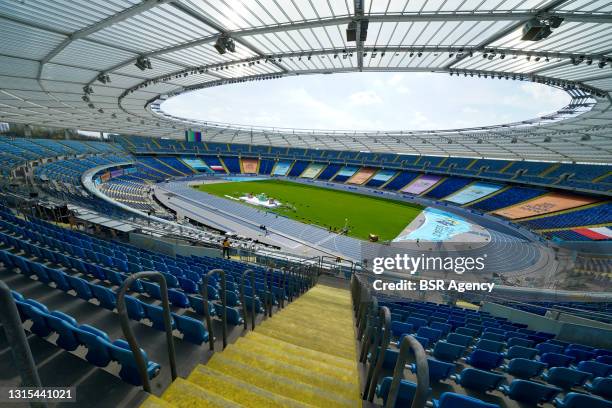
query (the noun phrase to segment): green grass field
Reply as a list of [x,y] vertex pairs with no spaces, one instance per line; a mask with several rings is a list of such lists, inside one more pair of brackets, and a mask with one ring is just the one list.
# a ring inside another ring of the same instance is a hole
[[330,227],[340,230],[345,226],[345,218],[348,218],[349,231],[348,235],[362,239],[367,239],[370,233],[378,235],[381,240],[390,240],[396,237],[421,211],[422,207],[406,203],[352,193],[279,180],[259,180],[257,181],[231,182],[204,184],[196,187],[201,191],[221,197],[228,195],[237,198],[249,193],[256,194],[264,193],[269,197],[281,202],[283,206],[271,211],[305,223],[313,224],[326,228]]

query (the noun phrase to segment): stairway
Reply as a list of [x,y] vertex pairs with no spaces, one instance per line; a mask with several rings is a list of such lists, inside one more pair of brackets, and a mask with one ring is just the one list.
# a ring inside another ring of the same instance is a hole
[[319,284],[271,318],[267,320],[223,351],[215,354],[206,365],[197,365],[186,379],[178,378],[160,397],[150,396],[141,407],[150,408],[175,407],[179,408],[200,407],[361,407],[351,303],[349,291]]

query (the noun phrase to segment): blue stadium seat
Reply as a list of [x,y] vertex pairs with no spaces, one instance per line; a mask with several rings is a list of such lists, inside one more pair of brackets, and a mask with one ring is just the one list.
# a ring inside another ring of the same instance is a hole
[[461,345],[453,344],[448,342],[442,341],[438,341],[434,347],[432,354],[436,359],[441,360],[447,362],[453,362],[457,360],[462,356],[466,349],[466,347]]
[[190,303],[188,297],[182,292],[175,289],[168,289],[168,294],[169,302],[174,306],[181,308],[186,308],[190,306]]
[[491,340],[481,339],[476,343],[474,347],[477,349],[485,350],[497,353],[501,352],[504,348],[505,347],[505,343],[500,342]]
[[533,341],[525,338],[517,337],[511,337],[507,339],[506,343],[508,348],[510,348],[514,346],[519,346],[527,348],[531,348],[533,345]]
[[400,322],[401,321],[392,321],[391,324],[391,330],[392,336],[396,338],[401,336],[403,334],[407,334],[412,333],[413,329],[413,328],[412,324]]
[[[400,408],[401,407],[407,407],[411,406],[414,397],[416,393],[416,384],[412,382],[405,380],[401,380],[397,398],[394,407]],[[383,405],[386,405],[386,403],[392,381],[392,377],[384,377],[381,382],[377,385],[376,390],[376,396],[383,399]]]
[[55,283],[57,288],[61,290],[66,292],[70,290],[71,286],[66,278],[66,274],[62,271],[50,268],[46,268],[46,271],[51,281]]
[[417,332],[417,336],[426,338],[430,340],[430,343],[434,343],[436,342],[442,337],[443,333],[442,331],[428,327],[423,326],[419,328]]
[[512,399],[516,401],[528,404],[536,405],[544,403],[551,402],[562,390],[559,388],[521,379],[515,379],[509,386],[505,385],[500,387],[501,391]]
[[472,343],[473,339],[473,337],[456,333],[449,333],[445,340],[448,343],[459,345],[466,347],[467,347]]
[[127,295],[123,298],[125,299],[126,309],[128,316],[131,320],[139,321],[146,317],[146,314],[141,301],[134,297]]
[[194,319],[190,317],[173,314],[173,318],[176,323],[176,326],[179,331],[183,333],[184,340],[197,344],[201,344],[209,340],[209,334],[205,329],[203,323],[199,320]]
[[41,337],[47,337],[52,331],[52,330],[47,323],[46,317],[49,313],[46,307],[39,303],[29,299],[22,302],[16,301],[20,314],[24,320],[27,319],[31,320],[33,324],[30,329],[32,332]]
[[596,358],[596,361],[602,363],[612,365],[612,355],[601,355]]
[[590,384],[586,384],[585,388],[594,394],[599,395],[603,397],[608,399],[612,399],[612,377],[599,377],[592,380]]
[[473,368],[464,368],[461,373],[454,376],[453,379],[464,388],[482,392],[492,391],[497,389],[506,381],[506,377],[503,375]]
[[612,402],[604,400],[604,399],[589,395],[573,392],[569,392],[571,393],[566,394],[564,399],[556,398],[554,402],[557,408],[586,408],[584,407],[593,408],[612,408]]
[[110,339],[106,333],[94,327],[83,324],[76,331],[76,335],[80,343],[87,347],[87,353],[85,357],[87,361],[99,367],[106,367],[112,359],[109,346],[110,342]]
[[422,337],[416,335],[406,334],[402,334],[396,345],[399,347],[404,337],[409,335],[415,338],[421,344],[424,349],[428,348],[430,342],[428,338]]
[[[430,358],[427,359],[428,363],[430,384],[445,380],[453,374],[455,370],[455,364],[445,362],[437,360]],[[412,373],[417,373],[417,365],[414,363],[409,366]]]
[[[151,321],[153,327],[158,330],[163,331],[165,330],[165,327],[163,315],[163,308],[159,306],[154,305],[141,302],[141,304],[145,312],[145,314],[149,321]],[[175,328],[177,323],[171,318],[172,327]]]
[[576,386],[581,386],[589,379],[591,375],[590,373],[563,367],[553,367],[543,374],[542,379],[549,383],[565,389],[569,389]]
[[487,332],[485,329],[485,331],[481,336],[481,340],[489,340],[499,342],[505,342],[506,338],[507,337],[503,334],[491,332]]
[[452,328],[452,326],[448,324],[440,322],[435,322],[435,321],[430,324],[430,328],[442,331],[443,335],[448,335]]
[[465,395],[450,392],[446,392],[441,395],[439,399],[433,399],[432,404],[432,408],[500,408],[500,406],[496,404],[487,403],[473,397]]
[[505,354],[506,354],[506,358],[510,360],[516,358],[534,359],[537,354],[537,349],[519,346],[513,346],[509,347]]
[[515,377],[523,379],[529,379],[533,377],[536,377],[542,374],[543,370],[547,367],[546,364],[537,361],[524,358],[512,358],[507,365],[502,367],[508,373]]
[[[138,371],[133,353],[130,349],[129,344],[124,340],[119,339],[114,342],[109,344],[111,358],[116,361],[121,365],[121,369],[119,373],[120,377],[125,381],[131,384],[138,386],[142,384]],[[161,368],[159,364],[149,361],[146,353],[142,349],[141,351],[145,361],[149,378],[154,378],[159,372]]]
[[470,353],[466,359],[467,363],[476,368],[487,370],[491,370],[498,367],[502,364],[503,360],[503,354],[480,349],[475,349]]
[[[225,307],[226,311],[227,323],[231,325],[239,325],[243,323],[243,319],[240,313],[237,309],[227,306]],[[220,317],[223,310],[223,306],[219,304],[215,304],[216,314]]]
[[538,350],[538,355],[542,355],[545,353],[554,353],[561,354],[564,352],[564,348],[561,346],[545,342],[543,343],[537,344],[535,348]]
[[550,352],[551,353],[545,353],[540,357],[540,361],[547,364],[550,367],[567,367],[573,362],[574,358],[563,354],[554,353]]
[[90,288],[95,298],[99,301],[101,306],[111,311],[115,309],[116,305],[116,297],[115,293],[111,290],[105,287],[99,285],[91,284]]
[[594,361],[581,361],[576,368],[581,371],[590,373],[594,377],[606,377],[612,374],[612,365],[605,364]]
[[418,317],[416,317],[411,316],[407,318],[405,322],[412,325],[415,330],[417,330],[421,327],[423,326],[427,326],[428,322],[426,319],[416,318]]
[[480,334],[479,330],[469,328],[465,327],[458,327],[454,332],[458,334],[470,336],[474,338],[478,336]]
[[78,297],[87,301],[93,297],[90,287],[87,281],[81,278],[68,275],[67,274],[66,278],[71,287],[76,293]]
[[57,345],[62,348],[69,351],[73,351],[80,345],[76,335],[76,329],[78,326],[76,320],[70,316],[58,311],[54,311],[46,316],[49,327],[59,335],[56,341]]
[[589,360],[594,359],[596,356],[594,352],[592,351],[583,350],[575,348],[567,348],[564,353],[568,356],[573,358],[575,362],[577,362]]

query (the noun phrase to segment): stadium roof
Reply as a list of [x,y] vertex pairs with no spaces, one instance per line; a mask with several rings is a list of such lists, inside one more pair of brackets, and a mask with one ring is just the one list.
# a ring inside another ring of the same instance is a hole
[[[207,140],[228,142],[429,154],[605,162],[612,162],[612,99],[612,2],[601,0],[146,0],[20,0],[0,0],[0,121],[25,123],[119,133],[181,138],[186,129],[205,130]],[[233,81],[270,79],[288,75],[353,71],[423,71],[535,81],[567,89],[573,98],[571,104],[560,111],[535,120],[501,126],[445,131],[352,132],[254,128],[190,121],[164,115],[159,109],[159,102],[170,95]],[[541,41],[521,41],[523,25],[531,21],[544,22],[553,32]],[[235,52],[219,53],[214,46],[229,40],[235,42]],[[347,42],[346,28],[351,24],[356,28],[356,41]],[[364,42],[358,37],[367,21],[367,36]]]

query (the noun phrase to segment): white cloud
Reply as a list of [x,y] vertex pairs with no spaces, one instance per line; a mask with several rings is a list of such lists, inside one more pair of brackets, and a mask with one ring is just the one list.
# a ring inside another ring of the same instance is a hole
[[374,91],[360,91],[352,94],[348,97],[352,105],[368,105],[379,104],[383,102],[382,98]]

